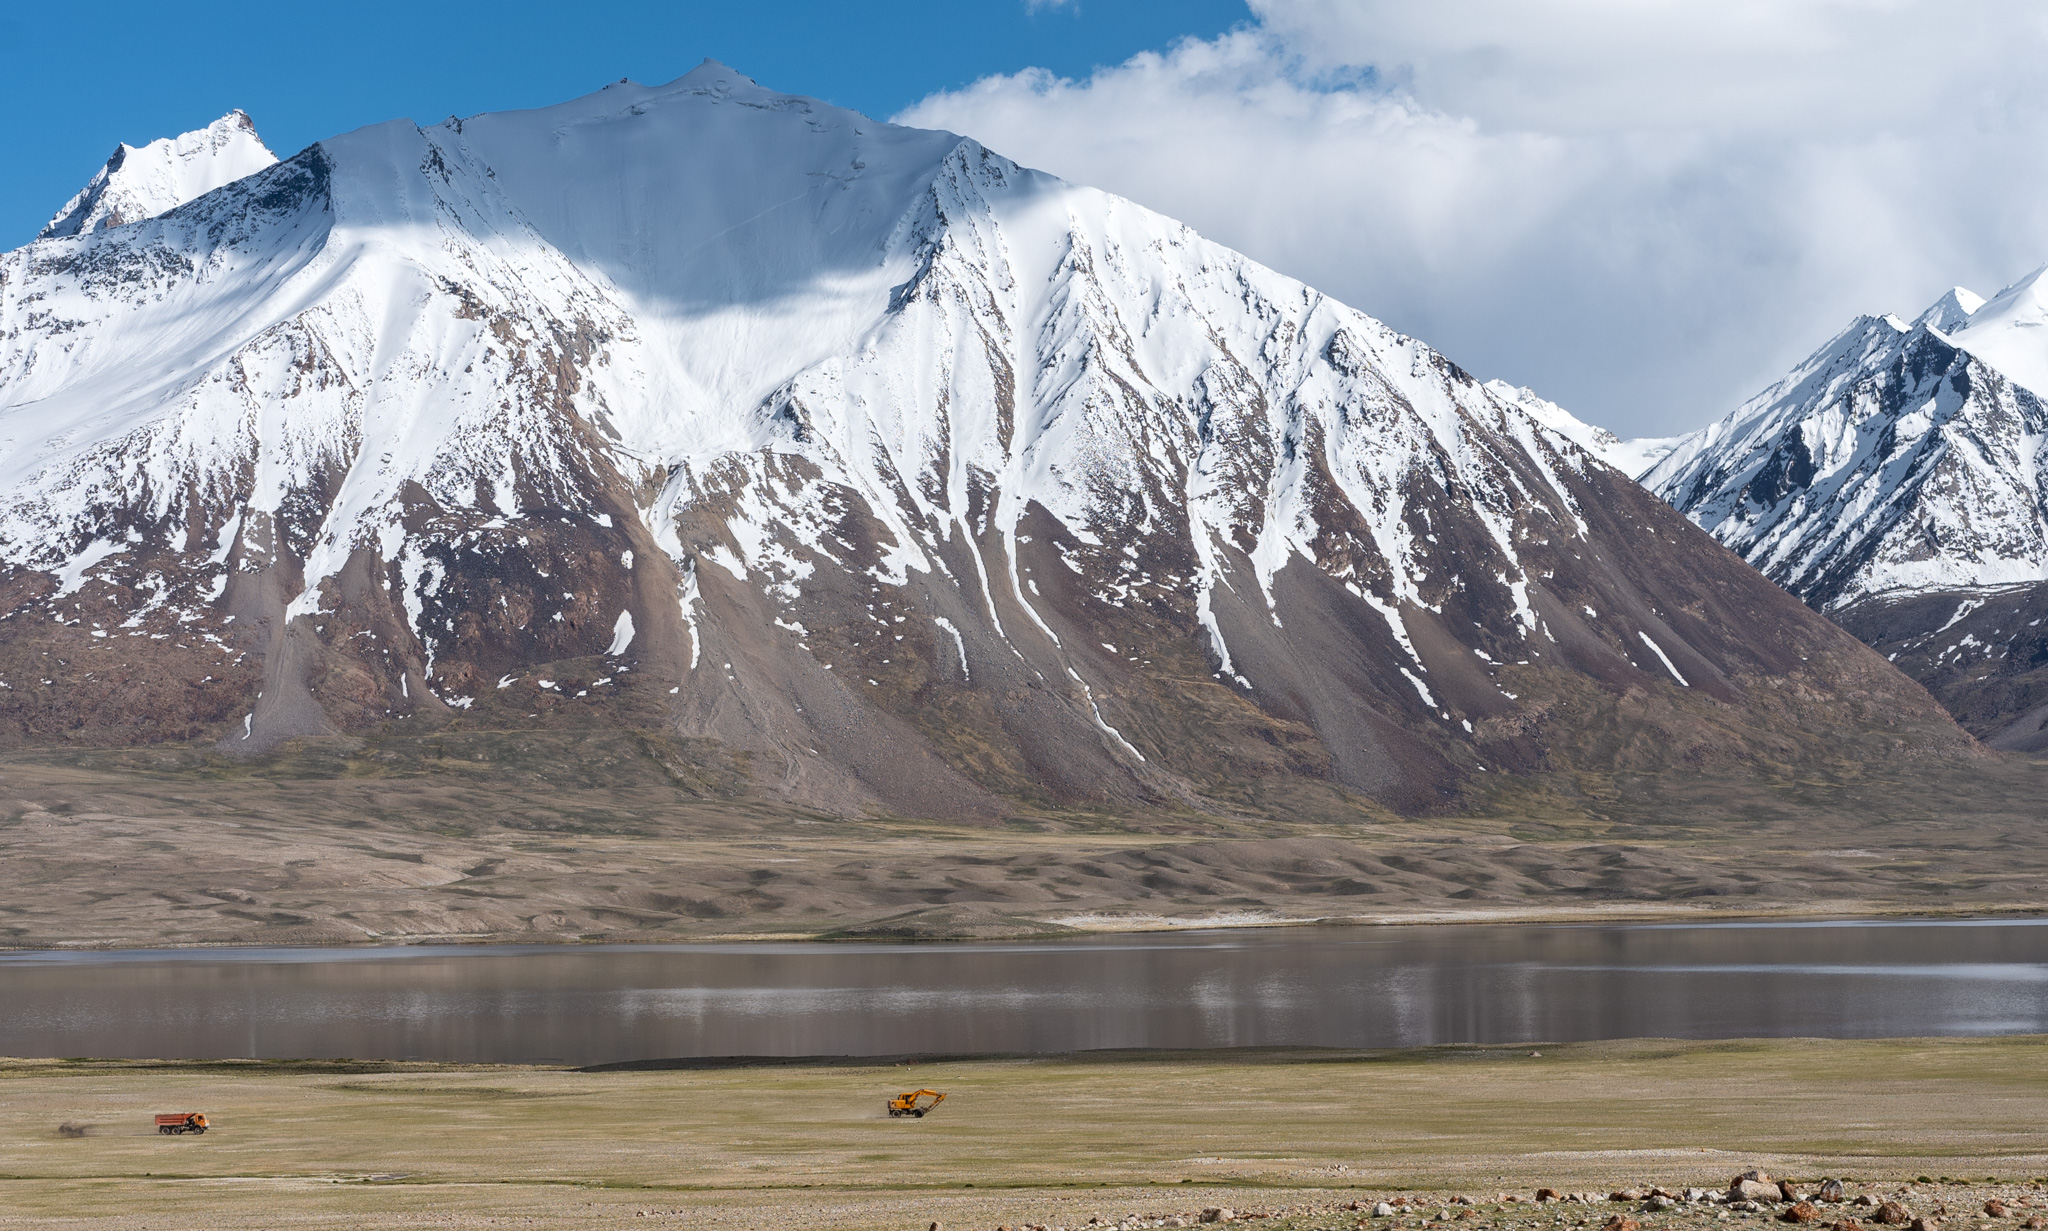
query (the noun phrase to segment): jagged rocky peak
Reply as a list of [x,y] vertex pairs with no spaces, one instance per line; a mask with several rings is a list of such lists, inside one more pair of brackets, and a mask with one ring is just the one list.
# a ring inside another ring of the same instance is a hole
[[2040,592],[2048,580],[2048,330],[2039,270],[1988,301],[1957,287],[1909,323],[1896,316],[1863,317],[1734,414],[1687,438],[1643,481],[1752,564],[1907,668],[1977,734],[2009,747],[2043,747],[2040,718],[2048,708],[2048,645],[2040,637]]
[[1643,481],[1708,531],[1803,599],[1829,610],[1882,593],[2024,583],[2048,579],[2048,498],[2041,453],[2048,416],[2028,364],[2048,372],[2048,341],[2026,323],[2042,312],[2033,288],[2038,273],[1986,303],[1959,287],[1909,323],[1895,316],[1862,317],[1782,379],[1726,418],[1684,439]]
[[552,108],[369,127],[329,140],[158,219],[0,256],[0,470],[0,684],[35,675],[34,704],[0,711],[1,741],[212,739],[251,752],[295,736],[469,722],[508,727],[618,723],[677,737],[678,780],[832,809],[991,817],[1022,806],[1251,808],[1267,785],[1411,809],[1452,807],[1475,782],[1579,767],[1740,764],[1749,740],[1790,749],[1912,727],[1949,752],[1969,745],[1919,690],[1526,409],[1416,340],[1131,202],[1022,167],[962,136],[882,123],[706,65],[665,86],[620,83]]
[[86,186],[53,217],[37,238],[73,236],[156,216],[275,163],[275,155],[263,144],[248,114],[234,109],[206,127],[136,147],[122,143]]

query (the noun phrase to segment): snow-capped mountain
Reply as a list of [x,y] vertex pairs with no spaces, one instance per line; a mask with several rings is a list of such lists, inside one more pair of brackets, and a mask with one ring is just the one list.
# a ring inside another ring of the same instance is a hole
[[1563,436],[1612,467],[1632,477],[1644,474],[1687,438],[1682,436],[1624,439],[1609,430],[1581,420],[1556,403],[1543,398],[1532,390],[1496,380],[1486,383],[1488,391],[1503,400],[1516,405],[1542,425]]
[[757,789],[820,808],[998,816],[1016,802],[1251,808],[1276,784],[1339,788],[1401,808],[1443,807],[1489,773],[1737,764],[1754,744],[1784,750],[1913,733],[1949,752],[1970,746],[1922,692],[1571,441],[1422,344],[1132,203],[1018,166],[964,137],[876,122],[706,65],[665,87],[622,83],[557,107],[418,126],[399,120],[334,138],[153,219],[32,243],[0,264],[0,691],[13,741],[210,739],[252,752],[292,737],[412,725],[619,723],[661,733],[683,790]]
[[1954,289],[1910,322],[1894,316],[1864,317],[1732,415],[1685,439],[1642,478],[1647,485],[1769,576],[1862,636],[1934,689],[1972,729],[2007,743],[2006,725],[2048,700],[2048,684],[2020,686],[2015,680],[2048,665],[2048,648],[2035,649],[2031,591],[2048,579],[2048,306],[2039,271],[1987,302],[1963,288]]
[[102,168],[44,227],[37,238],[72,236],[157,216],[277,162],[273,153],[263,144],[247,114],[235,109],[202,129],[134,147],[121,143]]

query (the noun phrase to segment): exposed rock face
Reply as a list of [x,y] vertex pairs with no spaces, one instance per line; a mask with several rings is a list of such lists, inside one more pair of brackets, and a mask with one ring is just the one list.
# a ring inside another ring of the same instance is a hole
[[952,134],[903,129],[761,87],[710,63],[667,87],[620,86],[544,111],[374,126],[321,144],[158,218],[32,244],[0,262],[0,672],[0,742],[209,740],[252,753],[294,737],[435,723],[624,724],[684,738],[671,772],[687,791],[756,791],[817,809],[986,819],[1017,806],[1254,808],[1280,788],[1427,811],[1512,774],[1700,769],[1908,748],[1968,756],[1974,746],[1919,689],[1637,486],[1425,346],[1131,203],[1027,170]]
[[1642,478],[1645,483],[1780,584],[1834,618],[1927,686],[1967,728],[2001,747],[2037,749],[2048,704],[2048,652],[2035,621],[2048,607],[2048,512],[2048,349],[2037,339],[2048,293],[2037,273],[1988,303],[1958,288],[1909,324],[1895,317],[1865,317],[1730,417],[1684,440]]
[[203,129],[151,142],[139,148],[121,144],[90,182],[47,223],[37,238],[76,236],[156,216],[275,163],[277,159],[262,142],[247,114],[234,110]]
[[1963,726],[1994,747],[2028,753],[2048,749],[2048,583],[1983,590],[1941,590],[1874,597],[1848,606],[1833,614],[1838,623],[1928,688]]

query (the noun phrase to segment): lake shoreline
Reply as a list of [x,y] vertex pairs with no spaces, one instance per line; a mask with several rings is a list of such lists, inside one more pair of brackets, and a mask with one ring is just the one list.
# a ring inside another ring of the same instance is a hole
[[1087,926],[1062,925],[1050,930],[1020,930],[1012,934],[926,934],[854,933],[842,928],[821,932],[734,932],[680,938],[611,936],[587,939],[512,934],[425,934],[399,939],[300,943],[233,940],[146,944],[106,940],[20,945],[0,942],[0,962],[25,954],[218,952],[255,949],[274,950],[395,952],[426,947],[521,950],[687,949],[706,946],[807,944],[823,947],[878,943],[949,945],[973,943],[1036,942],[1104,936],[1174,933],[1264,931],[1318,927],[1483,927],[1487,926],[1712,925],[1753,923],[2002,922],[2048,919],[2048,907],[2040,904],[1973,905],[1940,911],[1923,905],[1844,904],[1735,910],[1677,905],[1631,903],[1610,908],[1590,907],[1484,908],[1216,922],[1205,917],[1186,921],[1144,915],[1124,923],[1106,917]]
[[0,1052],[21,1055],[380,1058],[583,1065],[740,1057],[1061,1055],[1083,1051],[1193,1051],[1250,1047],[1382,1048],[1545,1039],[1982,1036],[2048,1033],[2048,918],[1998,917],[1737,918],[1334,926],[1088,934],[1029,941],[591,945],[443,945],[24,951],[0,954]]

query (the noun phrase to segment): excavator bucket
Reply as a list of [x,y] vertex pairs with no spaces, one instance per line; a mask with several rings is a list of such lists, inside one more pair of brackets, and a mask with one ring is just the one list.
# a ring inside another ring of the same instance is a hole
[[[901,1093],[889,1099],[886,1105],[888,1113],[892,1118],[907,1116],[920,1119],[946,1098],[944,1093],[929,1089]],[[921,1104],[920,1100],[927,1097],[931,1099],[930,1103]]]

